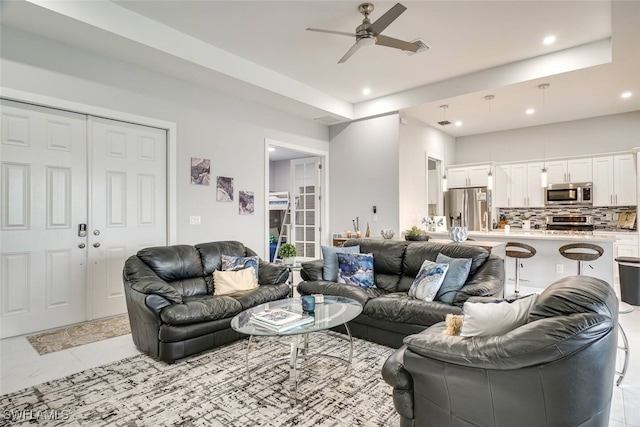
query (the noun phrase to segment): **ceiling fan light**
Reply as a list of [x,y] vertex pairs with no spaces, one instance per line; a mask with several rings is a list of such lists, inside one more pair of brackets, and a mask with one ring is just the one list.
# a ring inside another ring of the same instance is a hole
[[357,42],[357,44],[363,47],[374,45],[376,42],[376,40],[374,36],[364,36],[360,38],[359,38]]

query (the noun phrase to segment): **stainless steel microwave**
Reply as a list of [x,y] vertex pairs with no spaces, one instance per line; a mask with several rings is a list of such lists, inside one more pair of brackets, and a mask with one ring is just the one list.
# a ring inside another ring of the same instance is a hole
[[585,183],[574,183],[552,184],[547,187],[545,191],[545,205],[549,206],[558,205],[593,205],[592,192],[592,182],[587,182]]

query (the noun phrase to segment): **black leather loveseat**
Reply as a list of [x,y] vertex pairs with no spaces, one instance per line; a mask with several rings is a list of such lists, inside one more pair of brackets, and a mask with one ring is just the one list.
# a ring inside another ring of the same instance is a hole
[[[347,247],[360,245],[360,253],[372,253],[374,260],[374,272],[375,288],[366,288],[329,281],[323,279],[323,260],[313,260],[302,264],[301,276],[304,281],[298,284],[298,292],[303,295],[310,294],[322,294],[348,297],[356,300],[363,305],[363,313],[348,324],[354,336],[396,348],[401,347],[405,336],[417,333],[434,324],[445,320],[447,314],[461,314],[463,304],[468,298],[478,296],[486,297],[502,295],[504,284],[504,261],[481,247],[454,243],[446,244],[431,242],[414,242],[367,239],[350,239],[343,244]],[[456,293],[452,304],[436,301],[427,302],[409,296],[408,291],[416,276],[424,260],[436,261],[439,252],[451,258],[472,258],[470,273],[463,287]]]
[[570,427],[608,427],[616,362],[618,301],[613,289],[606,282],[588,276],[571,276],[559,280],[544,290],[530,309],[524,324],[500,336],[449,336],[444,334],[445,323],[438,324],[405,339],[405,344],[387,359],[382,370],[383,377],[393,388],[394,405],[400,416],[402,427],[417,426],[431,427],[452,426],[521,427],[557,426]]
[[235,315],[248,308],[267,302],[288,297],[291,288],[286,283],[288,272],[286,266],[269,263],[260,259],[258,269],[258,288],[225,295],[213,295],[214,288],[213,271],[221,269],[221,256],[257,256],[254,252],[239,242],[223,241],[198,244],[194,246],[180,245],[142,249],[126,261],[123,272],[123,279],[129,318],[134,342],[138,349],[155,358],[171,363],[178,359],[228,343],[244,337],[230,328],[230,321]]

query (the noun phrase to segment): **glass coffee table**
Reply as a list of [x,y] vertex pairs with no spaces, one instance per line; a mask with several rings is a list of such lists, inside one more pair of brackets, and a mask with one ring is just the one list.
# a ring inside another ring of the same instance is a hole
[[[315,318],[313,322],[280,331],[272,330],[250,321],[252,314],[274,309],[283,309],[297,313],[303,313],[301,298],[292,298],[270,302],[248,309],[235,316],[230,323],[233,330],[249,336],[246,353],[246,361],[247,373],[249,380],[252,370],[249,365],[250,357],[250,349],[253,337],[258,336],[290,336],[292,340],[290,355],[273,361],[276,363],[288,360],[289,364],[289,377],[290,399],[292,407],[297,403],[297,388],[300,377],[301,359],[305,360],[311,357],[324,357],[336,360],[350,368],[353,351],[353,342],[350,330],[347,323],[359,315],[362,311],[362,305],[350,298],[331,296],[324,296],[324,303],[315,303],[315,310],[311,315]],[[345,359],[334,355],[309,353],[308,334],[327,330],[340,325],[344,326],[346,330],[349,344],[349,358]]]

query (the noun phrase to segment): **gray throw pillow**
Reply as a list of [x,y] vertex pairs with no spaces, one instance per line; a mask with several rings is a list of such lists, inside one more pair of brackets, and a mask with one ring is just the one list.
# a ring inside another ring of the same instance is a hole
[[338,278],[338,262],[337,253],[350,253],[355,254],[360,253],[360,246],[340,247],[330,247],[322,246],[323,268],[323,278],[324,280],[337,282]]
[[452,305],[456,294],[464,285],[468,277],[471,267],[472,259],[468,258],[452,258],[439,253],[436,259],[436,263],[446,263],[450,265],[442,284],[436,295],[434,300],[443,302]]

